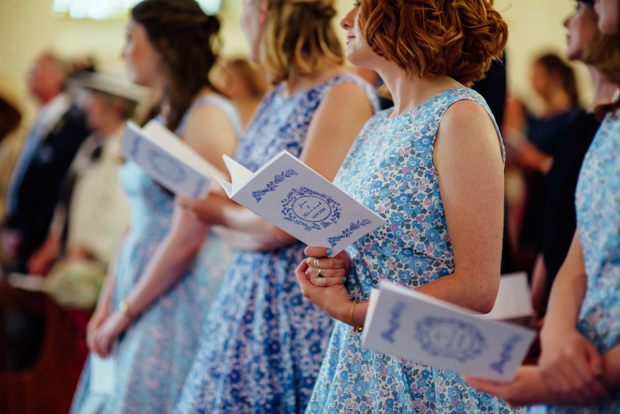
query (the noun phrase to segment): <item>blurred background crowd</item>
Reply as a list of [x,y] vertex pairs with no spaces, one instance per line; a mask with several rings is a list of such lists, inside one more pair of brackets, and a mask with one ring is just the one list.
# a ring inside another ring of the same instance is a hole
[[[1,0],[0,5],[0,222],[4,222],[0,258],[4,277],[0,283],[0,332],[6,333],[0,342],[0,413],[36,412],[43,403],[47,413],[66,412],[86,355],[85,330],[112,256],[127,226],[129,210],[117,180],[124,122],[139,117],[149,105],[150,91],[128,83],[121,57],[129,8],[135,3],[127,0]],[[616,85],[606,84],[581,54],[580,38],[567,38],[577,2],[566,0],[495,0],[495,6],[509,23],[510,36],[503,61],[494,63],[487,79],[473,86],[487,99],[502,129],[507,149],[506,180],[506,219],[502,273],[528,271],[535,311],[542,318],[552,281],[567,252],[576,225],[573,198],[580,163],[600,122],[583,109],[611,101]],[[238,19],[244,0],[202,0],[203,11],[220,16],[221,60],[212,81],[236,106],[245,127],[269,87],[262,67],[249,63],[247,46]],[[10,280],[9,274],[46,275],[40,284],[34,279]],[[371,83],[379,83],[374,72],[351,67]],[[350,0],[337,0],[340,18],[351,8]],[[39,172],[26,167],[36,157],[41,160]],[[20,336],[20,324],[37,327]],[[35,147],[44,141],[44,151]]]

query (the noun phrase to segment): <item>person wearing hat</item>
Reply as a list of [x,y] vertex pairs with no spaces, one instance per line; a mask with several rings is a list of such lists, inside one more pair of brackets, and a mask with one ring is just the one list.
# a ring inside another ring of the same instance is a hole
[[106,265],[110,262],[118,244],[128,224],[129,207],[125,196],[119,184],[118,177],[121,164],[120,151],[126,121],[133,117],[137,105],[148,96],[146,89],[112,76],[100,74],[88,74],[77,81],[77,85],[86,90],[88,94],[86,110],[88,125],[94,132],[81,146],[62,183],[59,199],[46,241],[31,257],[28,262],[28,271],[32,274],[46,274],[55,260],[65,256],[69,259],[93,259]]

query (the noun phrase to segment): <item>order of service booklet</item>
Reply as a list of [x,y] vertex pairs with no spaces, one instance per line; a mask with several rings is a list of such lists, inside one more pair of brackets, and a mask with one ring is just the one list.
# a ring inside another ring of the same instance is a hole
[[475,312],[434,298],[411,289],[387,282],[381,282],[380,289],[372,289],[363,336],[363,346],[371,350],[400,357],[407,360],[466,375],[497,382],[508,382],[513,379],[529,348],[536,335],[533,331],[515,325],[482,318]]
[[111,395],[114,391],[116,372],[116,363],[115,352],[111,355],[105,358],[101,358],[96,353],[92,352],[90,354],[90,391],[94,394],[102,394]]
[[154,180],[162,185],[175,194],[192,199],[199,199],[204,198],[215,183],[212,183],[212,176],[223,178],[227,176],[204,159],[172,132],[153,119],[143,129],[131,121],[127,123],[121,152],[122,157],[134,161]]
[[287,151],[282,151],[254,173],[228,157],[223,156],[232,180],[232,184],[216,176],[230,198],[309,246],[318,246],[332,249],[331,258],[363,236],[386,223],[382,217],[350,197]]

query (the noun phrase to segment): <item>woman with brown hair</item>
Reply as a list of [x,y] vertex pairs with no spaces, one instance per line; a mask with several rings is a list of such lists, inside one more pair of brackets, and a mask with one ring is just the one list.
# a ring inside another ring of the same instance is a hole
[[[151,179],[136,163],[126,162],[121,169],[120,180],[130,205],[130,221],[129,228],[112,264],[96,309],[86,329],[89,348],[100,356],[113,358],[116,368],[112,395],[98,394],[91,387],[92,356],[87,363],[73,403],[72,413],[169,413],[174,407],[196,352],[203,319],[215,295],[231,254],[222,241],[188,211],[176,204],[174,195]],[[209,80],[209,74],[217,59],[216,51],[219,20],[205,14],[194,0],[145,0],[133,8],[127,28],[127,41],[123,54],[132,82],[153,88],[161,103],[155,112],[156,120],[172,130],[197,153],[214,165],[224,170],[222,154],[232,155],[241,129],[240,120],[233,104],[219,94]],[[116,352],[112,352],[114,342],[118,344]]]
[[[307,404],[332,330],[331,319],[303,297],[295,280],[294,269],[303,256],[304,245],[266,221],[223,196],[211,193],[206,201],[186,202],[205,223],[223,226],[226,234],[237,247],[222,288],[205,321],[200,348],[175,413],[217,412],[224,413],[302,413]],[[331,181],[355,138],[377,106],[377,98],[371,86],[344,69],[342,51],[333,27],[334,0],[245,0],[241,20],[254,61],[264,63],[275,89],[263,99],[239,143],[235,159],[254,172],[283,149],[292,153],[324,177]]]
[[[336,260],[327,258],[325,248],[308,247],[305,252],[310,257],[302,262],[296,272],[303,294],[337,321],[308,409],[306,413],[356,412],[363,413],[507,413],[511,411],[501,400],[474,392],[457,374],[364,349],[361,341],[371,288],[386,280],[475,311],[488,312],[493,307],[499,283],[503,219],[503,144],[491,111],[482,97],[467,86],[483,77],[492,60],[500,56],[507,39],[507,25],[488,0],[451,1],[433,0],[363,0],[341,21],[348,34],[347,58],[356,65],[375,70],[384,81],[394,101],[394,108],[378,113],[368,122],[352,147],[334,181],[335,185],[385,218],[388,223],[358,240]],[[340,276],[343,269],[350,277],[344,281]]]

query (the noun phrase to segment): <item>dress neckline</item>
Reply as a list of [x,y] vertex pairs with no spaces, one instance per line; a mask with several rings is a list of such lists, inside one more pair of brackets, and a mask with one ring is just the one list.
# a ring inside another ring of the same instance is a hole
[[418,110],[437,100],[438,98],[451,92],[455,90],[464,89],[470,89],[463,86],[455,86],[450,88],[449,88],[429,99],[423,103],[418,106],[411,109],[398,116],[391,118],[390,117],[394,110],[394,108],[391,108],[391,111],[387,110],[385,111],[386,113],[385,118],[389,120],[397,120],[409,115],[413,112]]

